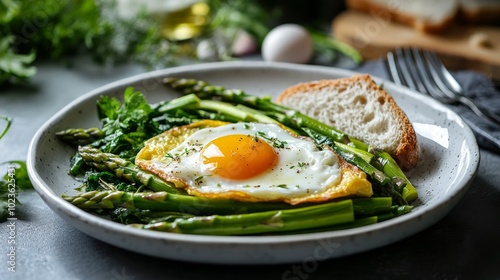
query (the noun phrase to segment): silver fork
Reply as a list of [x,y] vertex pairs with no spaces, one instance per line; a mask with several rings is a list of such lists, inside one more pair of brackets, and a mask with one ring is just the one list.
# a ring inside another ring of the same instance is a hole
[[[484,109],[480,106],[470,99],[462,95],[462,88],[439,60],[435,53],[414,48],[398,48],[393,52],[388,52],[386,61],[388,69],[393,81],[397,84],[403,85],[428,95],[444,103],[450,104],[461,103],[472,109],[476,114],[490,123],[500,129],[500,116],[494,114]],[[496,151],[500,151],[500,139],[496,138],[490,133],[470,120],[463,119],[475,133],[484,140],[479,143],[485,147]]]
[[435,53],[430,51],[413,48],[397,48],[394,53],[390,52],[387,55],[387,61],[391,76],[395,83],[407,86],[411,88],[427,94],[440,101],[447,104],[456,104],[460,103],[466,105],[477,115],[492,124],[500,126],[500,116],[493,113],[485,109],[476,103],[471,99],[463,95],[463,90],[459,84],[441,62]]

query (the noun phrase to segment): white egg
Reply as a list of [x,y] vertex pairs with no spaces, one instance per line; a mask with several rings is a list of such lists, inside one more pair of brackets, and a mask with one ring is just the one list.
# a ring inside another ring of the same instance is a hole
[[272,29],[266,36],[262,45],[262,56],[265,61],[287,62],[292,63],[308,63],[311,59],[313,52],[313,42],[307,30],[302,26],[295,24],[283,24]]
[[[317,202],[348,195],[371,196],[371,184],[367,181],[364,172],[354,172],[330,149],[320,150],[311,139],[295,136],[275,124],[247,123],[236,123],[199,129],[182,140],[180,144],[155,156],[150,156],[151,147],[157,150],[165,141],[172,141],[172,136],[161,136],[146,143],[145,149],[150,151],[139,153],[136,162],[142,168],[157,174],[164,179],[174,183],[177,187],[184,188],[192,195],[204,197],[233,199],[245,201],[283,201],[293,204],[305,202]],[[177,130],[176,135],[183,135],[182,130]]]

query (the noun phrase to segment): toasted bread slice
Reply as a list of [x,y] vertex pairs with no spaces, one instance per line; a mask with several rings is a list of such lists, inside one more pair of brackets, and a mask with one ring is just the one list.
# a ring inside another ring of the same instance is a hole
[[376,148],[381,149],[391,154],[403,170],[409,170],[417,164],[420,152],[415,131],[407,116],[390,95],[374,82],[369,75],[356,75],[349,78],[343,78],[332,80],[323,80],[298,84],[287,89],[275,100],[280,104],[292,108],[342,131],[350,136],[358,139]]

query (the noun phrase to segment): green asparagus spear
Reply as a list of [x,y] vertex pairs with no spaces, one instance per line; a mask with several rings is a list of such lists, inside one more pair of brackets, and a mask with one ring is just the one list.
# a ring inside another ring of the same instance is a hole
[[242,235],[291,231],[336,225],[350,223],[354,221],[353,207],[351,200],[344,200],[339,202],[333,202],[316,205],[295,209],[266,211],[264,212],[234,215],[224,215],[203,216],[188,218],[179,218],[171,222],[161,222],[150,224],[141,224],[131,225],[137,228],[169,232],[193,234],[218,235]]
[[69,172],[71,175],[76,176],[81,172],[81,168],[85,165],[85,163],[82,157],[77,153],[76,153],[71,157],[70,161],[71,165]]
[[393,209],[392,202],[392,197],[371,197],[367,198],[352,198],[354,210],[356,216],[370,216],[388,212]]
[[[209,199],[186,195],[181,195],[164,192],[138,192],[112,191],[90,191],[71,196],[62,196],[65,200],[82,209],[93,210],[100,210],[104,209],[111,210],[124,207],[130,210],[166,211],[173,212],[188,213],[196,215],[227,214],[232,214],[258,212],[274,210],[282,210],[306,207],[314,204],[293,205],[277,202],[242,202],[226,199]],[[387,197],[379,197],[375,198],[351,198],[355,215],[375,215],[391,211],[392,207],[391,198]]]
[[395,185],[394,181],[385,174],[377,169],[373,166],[366,162],[361,158],[353,154],[349,154],[344,151],[346,150],[339,149],[336,145],[333,148],[337,154],[338,154],[347,161],[354,165],[358,166],[362,170],[369,176],[376,181],[372,181],[372,188],[377,191],[383,196],[387,196],[392,198],[394,203],[398,205],[406,205],[409,203],[402,197],[401,193],[397,192],[394,187]]
[[187,110],[192,110],[194,114],[199,115],[201,113],[208,111],[216,112],[225,116],[234,122],[240,121],[255,122],[278,123],[273,119],[268,117],[252,109],[242,105],[234,106],[225,102],[210,100],[202,100],[194,94],[190,94],[174,99],[157,109],[160,112],[169,112],[180,109]]
[[392,198],[395,205],[399,205],[400,206],[404,205],[408,205],[408,203],[396,189],[396,185],[395,187],[394,181],[390,180],[387,184],[383,185],[376,181],[372,181],[372,187],[374,194],[374,195],[379,196],[386,197],[390,197]]
[[369,153],[350,146],[332,141],[332,139],[313,130],[306,127],[301,129],[320,146],[327,145],[331,147],[335,152],[345,160],[352,164],[357,166],[371,177],[376,180],[383,185],[387,184],[391,180],[385,174],[377,169],[373,166],[368,163],[373,159],[373,155]]
[[90,128],[86,129],[82,128],[72,128],[57,132],[55,134],[59,139],[68,144],[77,146],[80,145],[87,145],[95,141],[104,137],[104,133],[101,129],[93,127],[95,128]]
[[122,207],[129,209],[136,209],[156,211],[165,211],[185,213],[196,215],[233,214],[257,212],[305,207],[307,205],[299,206],[294,206],[284,203],[270,203],[264,202],[260,203],[250,202],[242,202],[225,199],[209,199],[186,195],[173,194],[165,192],[139,192],[135,193],[120,191],[92,191],[70,196],[62,196],[65,200],[82,209],[93,210],[100,210],[104,209],[111,210]]
[[86,164],[102,171],[109,171],[114,173],[120,178],[122,178],[130,182],[138,183],[148,187],[154,191],[164,191],[175,194],[185,194],[185,190],[176,188],[173,184],[169,183],[149,172],[139,169],[131,162],[123,159],[118,156],[111,153],[104,153],[98,149],[87,146],[81,146],[78,151],[78,154],[82,157]]
[[194,217],[194,215],[185,213],[176,212],[156,211],[136,209],[130,209],[122,207],[113,210],[110,214],[111,220],[124,224],[129,224],[140,223],[145,224],[161,222],[172,222],[178,218],[189,218]]
[[409,213],[412,209],[414,207],[407,205],[405,205],[397,206],[396,205],[392,207],[391,211],[383,213],[378,214],[377,217],[379,222],[382,221],[388,220],[396,217],[402,215]]
[[402,179],[404,181],[397,184],[400,186],[402,185],[402,188],[400,192],[405,200],[409,202],[412,202],[416,200],[418,196],[417,190],[415,188],[402,171],[399,167],[395,161],[388,153],[383,151],[375,150],[373,152],[377,161],[384,173],[391,177],[398,178]]
[[377,223],[379,220],[378,216],[368,216],[370,217],[354,218],[356,219],[352,222],[340,224],[327,226],[325,227],[320,227],[308,229],[298,230],[297,231],[285,232],[282,234],[302,234],[306,233],[325,232],[332,231],[341,230],[360,227],[369,225]]
[[350,142],[349,138],[343,133],[332,127],[318,121],[297,111],[272,102],[269,97],[259,97],[247,94],[243,91],[239,90],[226,89],[219,86],[214,86],[202,81],[191,79],[166,78],[162,81],[167,85],[170,86],[187,94],[194,93],[202,99],[208,99],[214,97],[219,98],[227,102],[231,102],[244,105],[254,109],[282,114],[286,116],[289,122],[295,124],[295,128],[306,127],[310,127],[323,134],[333,138],[336,142],[346,143]]

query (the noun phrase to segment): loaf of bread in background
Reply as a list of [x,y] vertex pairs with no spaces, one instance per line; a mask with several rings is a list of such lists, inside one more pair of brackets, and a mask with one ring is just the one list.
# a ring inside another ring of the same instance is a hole
[[368,12],[386,19],[406,24],[412,26],[416,29],[424,32],[433,33],[441,32],[453,23],[459,10],[459,0],[446,0],[442,1],[432,0],[346,0],[347,7],[356,10]]
[[500,0],[460,0],[460,13],[458,21],[463,20],[467,22],[489,24],[496,24],[500,23]]
[[491,23],[500,21],[500,0],[445,0],[441,1],[435,0],[346,0],[347,7],[354,10],[363,11],[384,18],[384,19],[402,23],[411,26],[420,31],[427,33],[441,33],[456,22]]
[[415,131],[407,116],[390,95],[374,82],[369,75],[356,75],[352,77],[329,80],[322,80],[298,84],[287,89],[277,98],[276,102],[299,111],[305,114],[340,130],[350,136],[358,139],[373,147],[386,151],[391,154],[403,170],[409,170],[417,164],[420,152]]

